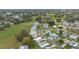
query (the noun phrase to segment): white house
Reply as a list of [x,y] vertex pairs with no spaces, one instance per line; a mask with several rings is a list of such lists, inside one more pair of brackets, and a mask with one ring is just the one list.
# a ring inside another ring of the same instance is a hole
[[48,45],[50,44],[46,41],[45,37],[44,39],[40,37],[39,37],[35,39],[34,39],[38,44],[41,48],[43,48]]
[[52,46],[48,45],[43,48],[47,49],[52,49]]
[[58,35],[54,33],[50,33],[49,36],[54,37],[52,38],[56,39],[60,37]]
[[58,27],[56,30],[57,33],[60,33],[60,29]]
[[34,24],[35,26],[39,26],[37,25],[40,23],[36,22]]
[[53,28],[57,28],[56,24],[55,26],[54,24]]
[[79,35],[73,34],[69,36],[71,39],[78,39],[79,37]]
[[15,15],[14,17],[13,15],[13,18],[18,19],[20,19],[19,15]]
[[70,41],[69,44],[70,46],[77,47],[78,46],[78,42],[74,41]]
[[36,30],[37,28],[37,27],[33,25],[31,29],[32,30]]
[[43,48],[48,45],[50,44],[46,42],[43,43],[41,44],[40,42],[39,45],[42,49]]
[[33,38],[37,38],[39,36],[37,34],[33,34],[32,36]]
[[10,15],[11,15],[11,12],[8,12],[5,14]]
[[48,41],[46,41],[38,42],[42,45],[48,43],[46,42]]
[[36,30],[31,30],[30,33],[31,35],[36,34],[37,34]]
[[69,34],[67,32],[63,32],[63,36],[68,36]]
[[47,40],[45,39],[40,38],[42,37],[38,37],[34,39],[32,40],[34,40],[38,43],[42,41]]
[[58,45],[53,44],[52,47],[53,48],[54,48]]
[[29,49],[29,46],[27,45],[22,45],[24,46],[20,46],[19,49]]
[[64,43],[64,44],[60,46],[63,48],[68,44]]
[[43,24],[43,28],[46,29],[48,29],[48,24]]

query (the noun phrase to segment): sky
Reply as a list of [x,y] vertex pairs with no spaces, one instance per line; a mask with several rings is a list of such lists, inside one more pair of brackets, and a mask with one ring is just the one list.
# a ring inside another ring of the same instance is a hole
[[73,8],[78,9],[79,9],[78,4],[79,6],[78,0],[0,0],[0,9],[75,9]]

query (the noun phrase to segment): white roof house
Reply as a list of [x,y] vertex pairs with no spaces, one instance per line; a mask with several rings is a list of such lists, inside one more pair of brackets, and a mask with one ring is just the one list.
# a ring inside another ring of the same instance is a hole
[[54,38],[52,37],[48,37],[48,40],[52,40]]
[[16,18],[14,19],[20,19],[19,15],[16,15],[12,17]]
[[31,30],[30,32],[30,36],[31,34],[33,38],[37,38],[38,35],[37,34],[36,30]]
[[48,29],[48,24],[43,24],[43,28]]
[[31,35],[36,34],[36,30],[31,30],[30,33]]
[[48,45],[50,44],[46,41],[45,40],[47,39],[41,39],[43,38],[39,37],[35,39],[34,39],[38,44],[41,48],[43,48]]
[[42,45],[48,43],[46,42],[48,41],[44,41],[39,43]]
[[40,23],[36,22],[34,24],[35,26],[39,26],[37,25]]
[[32,26],[31,30],[36,30],[37,29],[36,26]]
[[29,46],[27,45],[22,45],[24,46],[20,46],[19,49],[29,49]]
[[73,34],[69,36],[71,39],[78,39],[79,37],[79,35]]
[[63,25],[68,26],[69,26],[70,23],[68,22],[63,22]]
[[58,45],[53,44],[55,45],[52,45],[52,48],[54,48]]
[[42,44],[40,42],[39,45],[42,49],[43,48],[48,45],[50,44],[46,42]]
[[67,32],[63,32],[63,36],[68,36],[69,34]]
[[10,15],[11,15],[11,12],[8,12],[5,14]]
[[78,46],[78,42],[74,41],[70,41],[69,44],[70,46],[77,47]]
[[62,49],[63,48],[68,44],[63,43],[65,44],[61,45]]
[[54,24],[53,28],[57,28],[56,24],[55,26]]
[[40,37],[33,39],[34,40],[38,43],[45,40],[47,39],[43,39]]
[[33,34],[32,36],[33,38],[37,38],[39,36],[37,34]]
[[43,48],[47,49],[52,49],[52,46],[48,45]]
[[58,33],[60,33],[60,29],[58,27],[56,31]]
[[69,40],[64,40],[65,43],[69,43],[71,41]]
[[54,33],[50,33],[49,36],[53,37],[55,39],[60,37],[58,35]]
[[49,34],[48,40],[49,39],[50,40],[59,39],[59,36],[57,34],[53,33]]

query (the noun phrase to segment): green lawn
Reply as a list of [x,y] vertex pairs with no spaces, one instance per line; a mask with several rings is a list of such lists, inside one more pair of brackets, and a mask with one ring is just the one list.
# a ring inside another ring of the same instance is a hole
[[[17,34],[24,28],[30,29],[32,22],[27,22],[29,23],[23,23],[15,25],[10,27],[6,30],[4,31],[0,31],[0,49],[1,47],[1,46],[5,45],[6,42],[13,38],[15,34]],[[12,41],[13,41],[13,40],[12,39]]]
[[[29,22],[24,22],[19,24],[14,25],[8,28],[7,30],[4,31],[0,31],[0,48],[13,48],[13,47],[18,48],[21,45],[21,43],[18,43],[16,42],[15,34],[19,34],[20,31],[25,28],[27,29],[30,29],[31,28],[31,26],[35,22],[35,19],[37,16],[33,17],[33,20]],[[28,39],[27,37],[26,39]],[[23,42],[22,42],[23,43]],[[36,43],[35,44],[36,44]]]

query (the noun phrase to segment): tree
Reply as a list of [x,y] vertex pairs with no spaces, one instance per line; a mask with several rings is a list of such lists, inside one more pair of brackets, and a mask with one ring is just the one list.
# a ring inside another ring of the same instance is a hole
[[57,18],[56,20],[57,22],[61,22],[61,18]]
[[21,30],[21,32],[17,35],[15,35],[17,42],[22,42],[23,38],[27,36],[29,36],[29,31],[25,29]]
[[50,26],[52,26],[56,24],[54,23],[56,22],[52,21],[49,20],[48,22]]
[[19,35],[15,35],[17,43],[18,42],[22,42],[22,41],[24,37],[20,34]]
[[68,44],[63,48],[70,49],[72,47]]
[[59,41],[58,39],[58,44],[62,45],[63,43],[64,45],[64,41],[60,39]]
[[25,38],[25,36],[29,36],[29,30],[28,29],[24,29],[22,30],[21,30],[20,34],[24,36]]

